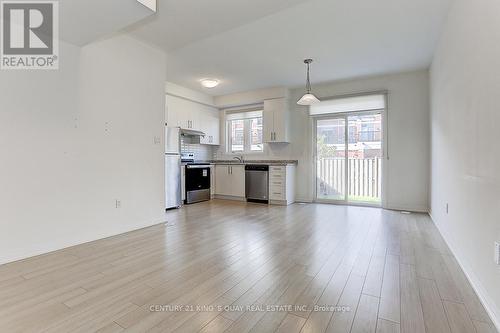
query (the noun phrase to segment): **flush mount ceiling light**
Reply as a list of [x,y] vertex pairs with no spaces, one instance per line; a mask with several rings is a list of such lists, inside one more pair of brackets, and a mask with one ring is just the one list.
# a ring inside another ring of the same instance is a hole
[[320,102],[320,101],[315,95],[311,93],[310,72],[310,64],[314,61],[311,59],[305,59],[304,62],[306,64],[307,68],[307,73],[306,90],[306,94],[303,95],[301,99],[296,103],[299,105],[303,105],[307,106],[315,104]]
[[201,85],[206,88],[214,88],[220,84],[219,80],[215,79],[207,79],[209,78],[200,80]]

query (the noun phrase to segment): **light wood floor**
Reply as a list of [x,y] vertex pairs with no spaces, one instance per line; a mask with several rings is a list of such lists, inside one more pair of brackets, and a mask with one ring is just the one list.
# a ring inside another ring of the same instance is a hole
[[[273,207],[216,200],[187,207],[167,214],[168,223],[40,256],[0,267],[0,332],[172,332],[384,332],[475,333],[496,332],[482,305],[435,227],[426,214],[405,214],[380,209],[323,205],[293,205],[289,207]],[[283,306],[273,311],[262,311],[266,305]],[[181,305],[180,311],[164,305]],[[342,312],[334,306],[344,307]]]

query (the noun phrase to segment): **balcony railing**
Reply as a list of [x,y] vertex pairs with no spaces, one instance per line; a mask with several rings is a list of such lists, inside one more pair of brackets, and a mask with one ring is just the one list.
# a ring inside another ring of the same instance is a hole
[[[360,159],[348,158],[348,167],[346,167],[346,160],[343,158],[319,158],[317,164],[318,198],[327,199],[344,200],[346,189],[348,194],[348,200],[353,201],[374,203],[373,202],[381,202],[382,174],[382,158],[370,158]],[[345,176],[348,171],[348,177]]]

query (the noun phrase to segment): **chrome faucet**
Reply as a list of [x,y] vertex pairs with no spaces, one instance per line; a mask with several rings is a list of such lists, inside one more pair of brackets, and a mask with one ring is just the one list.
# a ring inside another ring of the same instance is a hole
[[243,156],[239,157],[233,157],[233,159],[237,159],[240,163],[243,163]]

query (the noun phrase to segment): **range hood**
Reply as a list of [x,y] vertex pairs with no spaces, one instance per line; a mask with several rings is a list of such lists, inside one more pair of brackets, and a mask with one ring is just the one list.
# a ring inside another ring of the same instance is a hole
[[185,129],[181,128],[181,135],[186,136],[203,137],[205,137],[206,134],[204,132],[190,129]]

